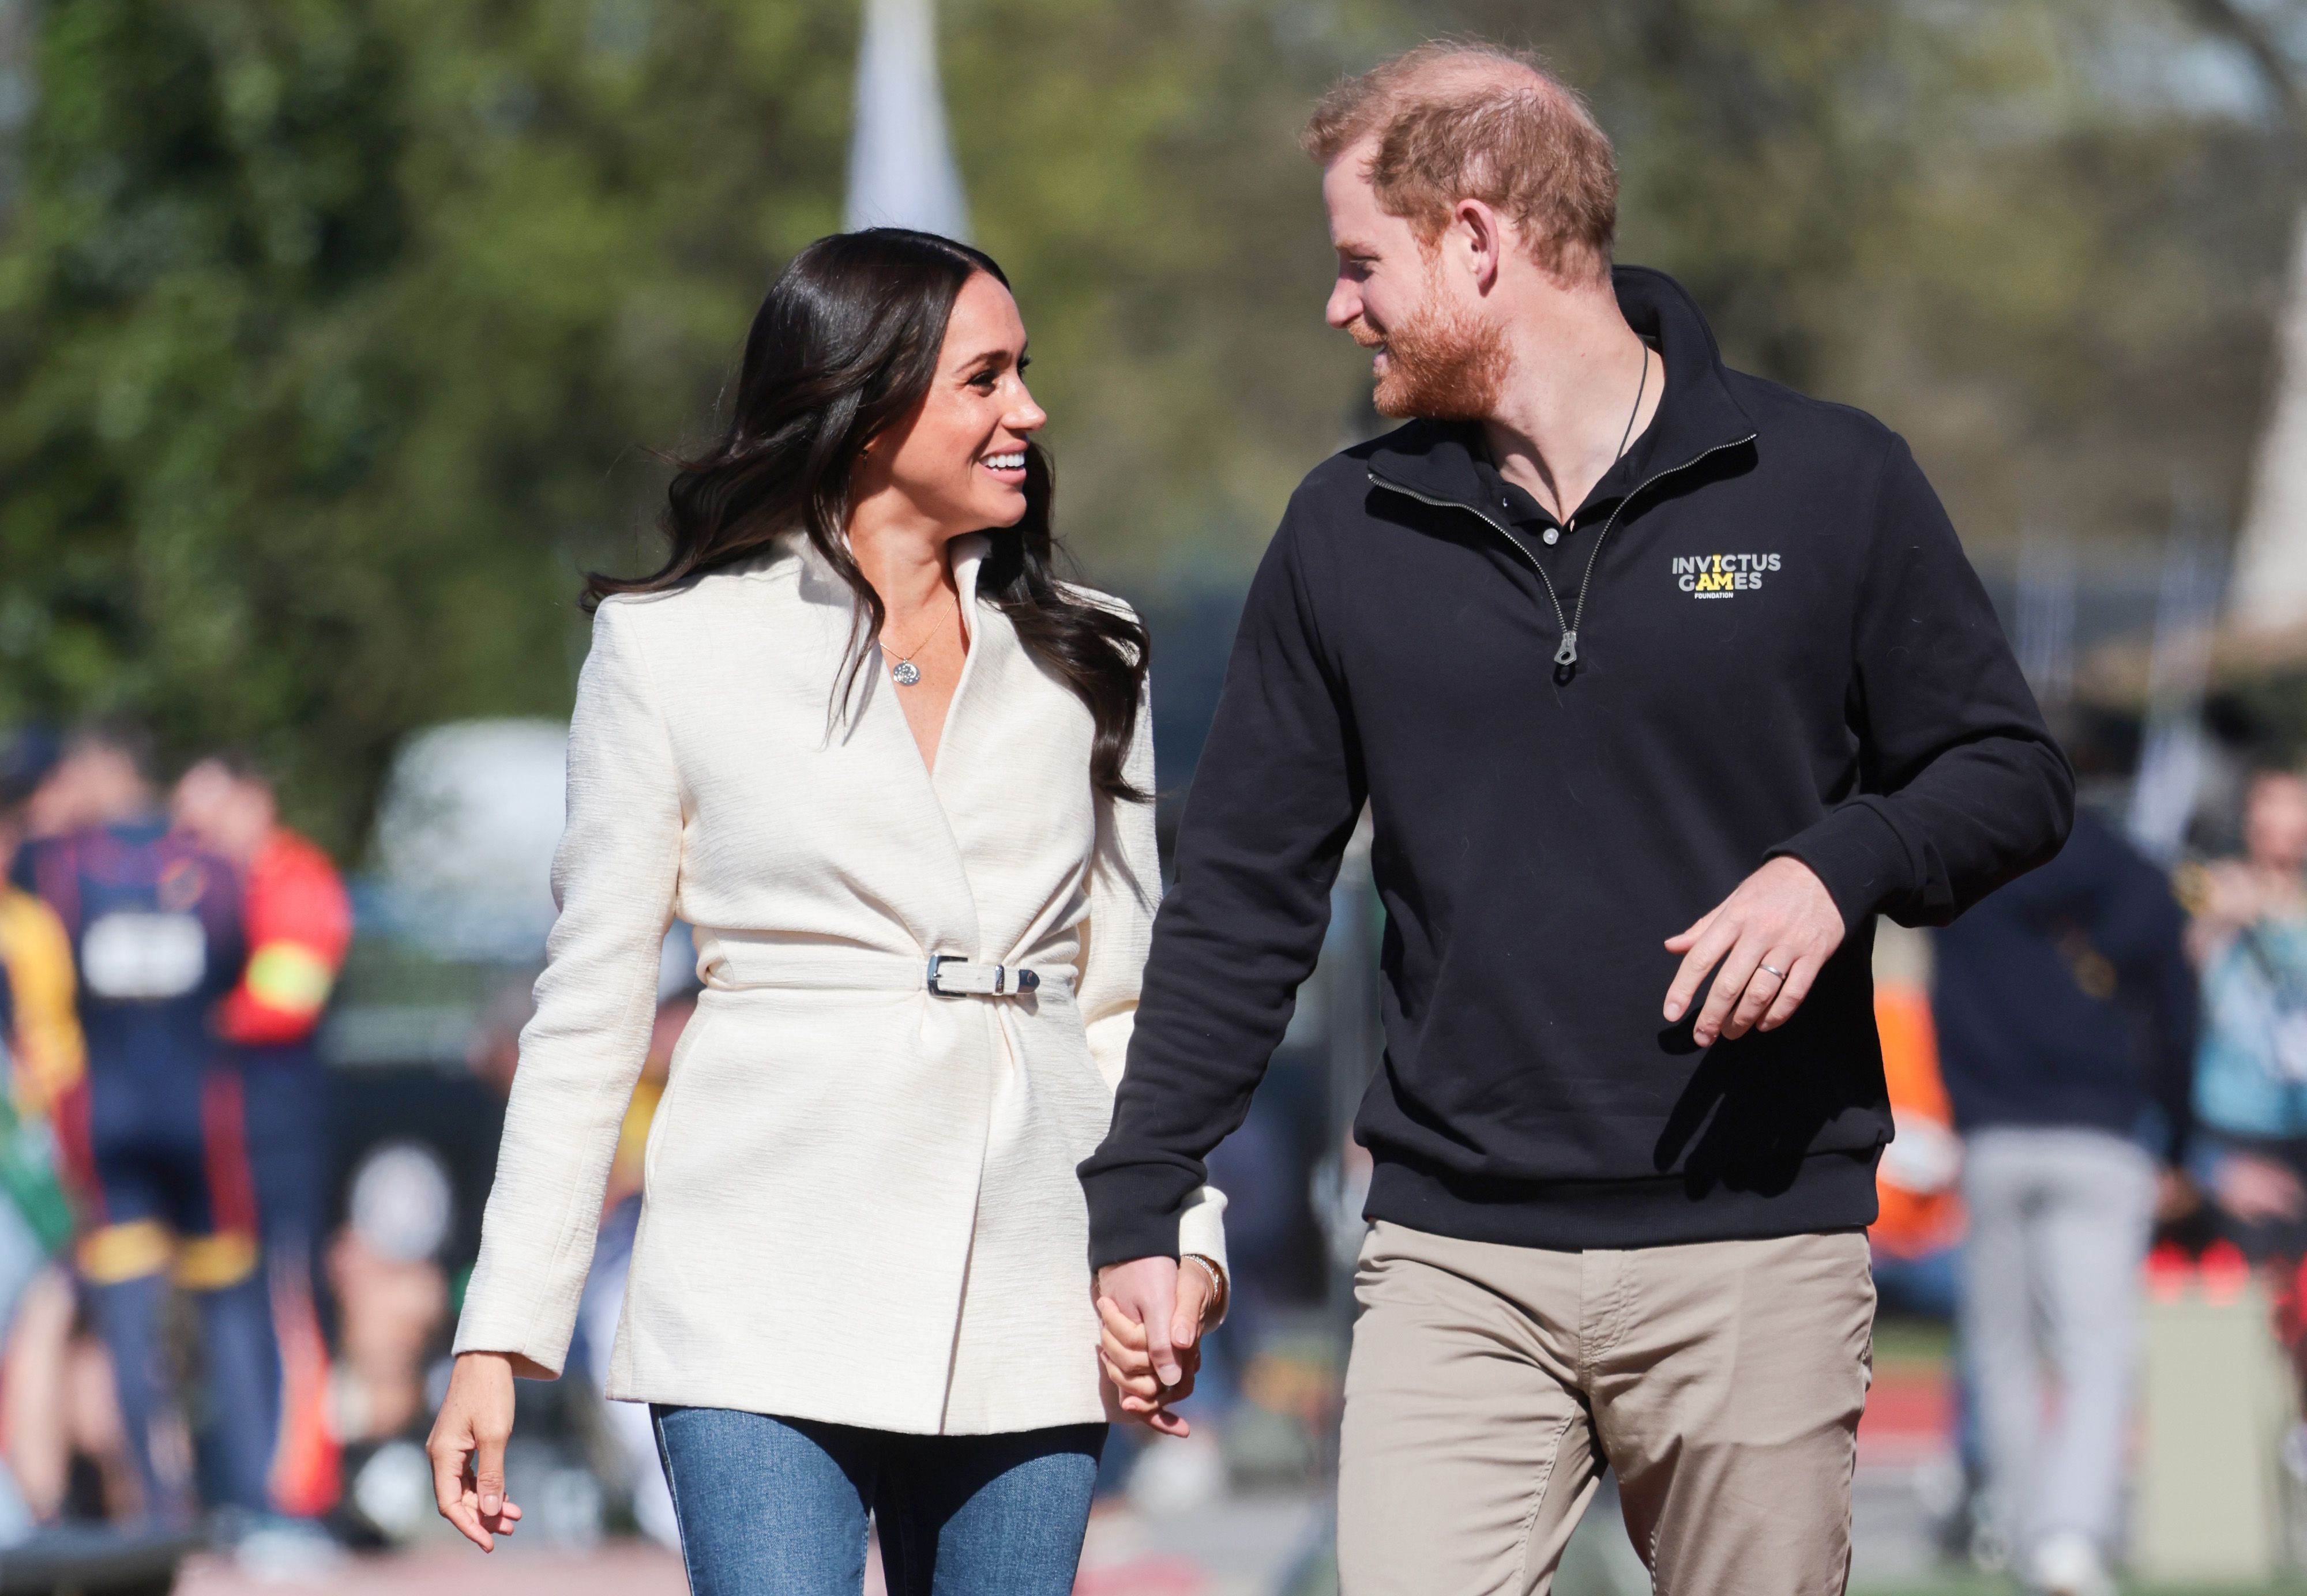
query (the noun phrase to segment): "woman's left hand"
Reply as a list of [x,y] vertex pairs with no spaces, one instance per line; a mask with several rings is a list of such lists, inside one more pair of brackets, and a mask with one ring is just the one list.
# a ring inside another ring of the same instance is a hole
[[[1164,1258],[1139,1259],[1100,1271],[1097,1305],[1101,1321],[1100,1363],[1107,1381],[1113,1387],[1123,1419],[1181,1438],[1191,1432],[1189,1423],[1170,1409],[1192,1393],[1200,1359],[1199,1341],[1214,1307],[1214,1289],[1210,1275],[1201,1267],[1180,1267],[1175,1260]],[[1144,1315],[1159,1312],[1168,1299],[1168,1351],[1179,1371],[1176,1378],[1166,1383],[1160,1378]]]

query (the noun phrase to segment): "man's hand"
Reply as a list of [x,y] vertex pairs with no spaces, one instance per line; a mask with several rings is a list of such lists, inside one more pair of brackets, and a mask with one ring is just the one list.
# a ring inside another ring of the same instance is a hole
[[1180,1270],[1176,1259],[1149,1257],[1104,1267],[1097,1277],[1097,1307],[1101,1320],[1100,1360],[1107,1379],[1114,1386],[1124,1414],[1163,1434],[1182,1437],[1190,1432],[1188,1423],[1168,1408],[1191,1394],[1199,1361],[1198,1341],[1212,1295],[1209,1281],[1200,1267]]
[[2171,1224],[2186,1217],[2202,1206],[2203,1198],[2187,1174],[2177,1168],[2165,1167],[2158,1174],[2154,1218],[2158,1225]]
[[493,1551],[496,1536],[511,1534],[522,1511],[504,1495],[504,1451],[512,1426],[515,1404],[512,1360],[501,1353],[467,1352],[455,1359],[449,1389],[426,1446],[433,1467],[437,1511],[484,1551]]
[[1754,1028],[1774,1030],[1796,1013],[1824,963],[1842,943],[1846,930],[1840,914],[1819,877],[1798,860],[1782,855],[1763,864],[1709,914],[1664,944],[1668,952],[1685,955],[1664,1003],[1664,1016],[1669,1023],[1681,1020],[1710,970],[1720,967],[1694,1025],[1694,1038],[1703,1047],[1719,1038],[1736,1039]]

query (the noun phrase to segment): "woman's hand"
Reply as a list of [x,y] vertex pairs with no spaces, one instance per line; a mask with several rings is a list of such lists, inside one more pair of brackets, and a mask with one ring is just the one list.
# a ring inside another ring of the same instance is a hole
[[2219,1207],[2246,1225],[2295,1219],[2307,1206],[2307,1194],[2297,1176],[2279,1164],[2254,1154],[2232,1153],[2220,1162],[2215,1178],[2214,1199]]
[[433,1471],[437,1508],[441,1515],[485,1552],[493,1550],[496,1535],[511,1535],[522,1511],[504,1495],[504,1454],[515,1412],[512,1361],[504,1353],[469,1352],[456,1357],[450,1386],[426,1446]]
[[1100,1361],[1125,1421],[1142,1423],[1158,1433],[1183,1438],[1190,1433],[1189,1423],[1169,1408],[1192,1394],[1200,1357],[1199,1338],[1206,1326],[1215,1294],[1210,1276],[1200,1267],[1180,1268],[1174,1259],[1143,1259],[1100,1271],[1097,1303],[1101,1322]]

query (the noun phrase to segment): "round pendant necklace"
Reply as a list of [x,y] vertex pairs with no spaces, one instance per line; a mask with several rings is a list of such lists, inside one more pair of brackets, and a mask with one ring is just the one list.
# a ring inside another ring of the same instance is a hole
[[922,679],[922,673],[911,658],[929,640],[926,636],[912,648],[901,654],[876,638],[877,645],[893,661],[890,671],[891,679],[900,687],[910,687],[918,684]]

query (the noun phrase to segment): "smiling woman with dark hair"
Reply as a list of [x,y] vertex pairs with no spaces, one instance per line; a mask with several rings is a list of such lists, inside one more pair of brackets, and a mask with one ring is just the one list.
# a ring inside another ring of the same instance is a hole
[[[694,926],[704,994],[673,1063],[647,1155],[644,1206],[608,1395],[650,1404],[697,1592],[858,1592],[872,1515],[893,1592],[1055,1596],[1070,1590],[1112,1395],[1101,1382],[1085,1204],[1073,1168],[1104,1133],[1132,1023],[1158,886],[1145,631],[1124,604],[1059,581],[1022,320],[999,269],[979,252],[927,234],[878,230],[819,240],[780,276],[754,322],[725,433],[670,485],[665,566],[642,580],[590,579],[596,627],[570,732],[568,826],[553,873],[562,909],[522,1047],[453,1378],[431,1443],[442,1512],[484,1549],[518,1520],[502,1474],[516,1373],[551,1378],[564,1360],[620,1125],[648,1046],[661,937],[675,915]],[[1222,1197],[1205,1190],[1179,1217],[1177,1250],[1192,1258],[1175,1327],[1188,1345],[1223,1295]],[[1167,1430],[1177,1387],[1142,1416]]]

